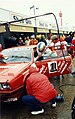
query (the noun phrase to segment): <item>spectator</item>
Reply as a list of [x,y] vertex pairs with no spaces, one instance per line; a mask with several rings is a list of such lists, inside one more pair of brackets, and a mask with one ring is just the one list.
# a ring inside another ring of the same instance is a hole
[[28,36],[24,38],[24,43],[25,45],[29,45],[30,40],[29,37],[30,36]]
[[[74,62],[75,52],[75,32],[73,32],[73,37],[72,42],[70,48],[72,58],[72,64],[75,64],[73,62]],[[75,74],[75,70],[74,72],[75,69],[75,66],[73,65],[72,66],[72,74]]]
[[26,79],[26,87],[28,95],[23,96],[22,98],[22,102],[23,102],[31,107],[31,114],[36,115],[42,113],[44,113],[44,110],[41,105],[43,102],[43,104],[48,102],[49,101],[50,101],[52,102],[52,106],[55,107],[56,107],[55,97],[57,96],[57,92],[54,88],[54,87],[50,82],[48,79],[48,77],[43,74],[39,73],[39,71],[37,67],[35,67],[31,66],[29,70],[29,72],[30,76]]
[[5,48],[8,48],[17,46],[17,38],[14,36],[8,36],[10,37],[6,37],[4,38],[5,44]]
[[19,37],[18,41],[19,45],[23,46],[21,45],[23,45],[23,41],[22,37]]
[[51,38],[52,34],[50,34],[46,40],[47,44],[47,46],[50,46],[52,41]]
[[73,32],[68,32],[70,33],[66,36],[65,41],[69,44],[71,44],[73,36]]
[[36,37],[33,35],[32,35],[30,39],[29,45],[37,45],[38,44],[38,40],[34,38]]
[[73,32],[73,38],[71,44],[70,49],[72,52],[72,54],[75,50],[75,32]]
[[47,43],[44,35],[40,35],[39,40],[39,42],[44,42],[47,47]]

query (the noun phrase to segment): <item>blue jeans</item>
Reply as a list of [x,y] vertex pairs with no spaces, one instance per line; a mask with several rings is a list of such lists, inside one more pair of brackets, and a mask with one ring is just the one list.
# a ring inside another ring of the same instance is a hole
[[33,111],[38,111],[42,110],[42,107],[40,106],[41,104],[42,103],[38,101],[34,96],[30,95],[26,95],[22,97],[22,102],[27,105],[30,106],[32,112]]

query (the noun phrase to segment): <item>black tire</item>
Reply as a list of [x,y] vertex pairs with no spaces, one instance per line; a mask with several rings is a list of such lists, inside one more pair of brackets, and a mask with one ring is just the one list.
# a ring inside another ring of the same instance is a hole
[[75,119],[75,113],[74,110],[71,114],[72,119]]

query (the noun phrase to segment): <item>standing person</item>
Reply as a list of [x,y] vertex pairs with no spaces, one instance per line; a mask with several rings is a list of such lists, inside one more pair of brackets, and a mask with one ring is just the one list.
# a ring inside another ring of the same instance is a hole
[[[51,44],[53,51],[55,49],[56,50],[61,49],[59,50],[64,50],[64,55],[68,54],[67,53],[67,42],[63,39],[65,38],[61,37],[59,38],[57,35],[53,35],[51,38],[52,42]],[[54,49],[53,50],[53,48],[54,48]]]
[[30,40],[29,37],[30,36],[28,36],[24,38],[24,43],[25,45],[29,45]]
[[69,33],[64,40],[69,44],[67,45],[71,45],[72,40],[73,36],[73,32],[72,31],[70,32]]
[[21,45],[23,45],[23,41],[22,37],[19,37],[18,41],[19,45],[23,46]]
[[47,46],[50,46],[52,41],[51,38],[52,34],[50,34],[46,40],[47,44]]
[[39,42],[44,42],[47,47],[47,43],[44,35],[40,35]]
[[31,66],[29,70],[29,72],[30,76],[26,79],[26,88],[28,95],[23,96],[22,98],[22,102],[24,102],[24,104],[29,105],[31,108],[31,114],[35,115],[39,114],[44,113],[44,109],[41,107],[41,103],[44,103],[42,104],[49,102],[47,101],[51,101],[52,102],[52,106],[55,107],[56,107],[55,97],[57,96],[57,92],[54,88],[54,87],[50,82],[48,79],[48,77],[43,74],[39,73],[39,70],[35,67]]
[[37,45],[38,44],[38,40],[34,38],[36,37],[33,35],[30,37],[30,40],[29,45]]
[[72,41],[70,47],[70,49],[72,53],[72,58],[74,58],[75,54],[75,32],[73,32],[73,36]]

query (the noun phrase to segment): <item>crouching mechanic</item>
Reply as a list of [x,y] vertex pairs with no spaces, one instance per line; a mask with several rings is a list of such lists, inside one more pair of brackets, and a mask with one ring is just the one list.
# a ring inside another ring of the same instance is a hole
[[29,70],[30,75],[29,76],[26,80],[26,85],[27,95],[24,95],[22,98],[22,102],[27,105],[30,106],[31,110],[31,114],[35,115],[39,114],[44,113],[44,109],[42,107],[42,102],[43,104],[48,102],[51,101],[51,104],[54,106],[56,106],[55,97],[57,96],[57,92],[54,88],[54,87],[50,82],[48,79],[48,77],[43,74],[39,73],[39,72],[38,68],[31,66]]

